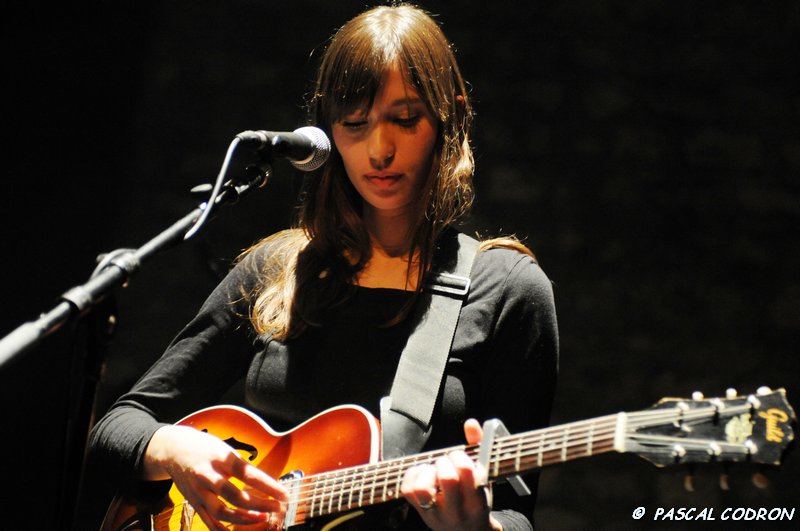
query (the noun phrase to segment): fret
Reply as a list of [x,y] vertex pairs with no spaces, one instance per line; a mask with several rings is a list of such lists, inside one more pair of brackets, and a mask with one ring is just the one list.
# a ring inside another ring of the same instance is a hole
[[540,469],[543,465],[543,459],[544,441],[544,437],[543,435],[540,439],[538,446],[538,450],[537,463]]
[[321,513],[326,515],[331,513],[333,506],[333,499],[332,492],[334,492],[334,482],[333,477],[334,473],[330,472],[324,474],[324,479],[320,502],[321,508]]
[[[550,442],[545,448],[545,451],[551,453],[558,450],[558,446],[556,442],[552,441],[554,442]],[[551,431],[555,431],[557,430],[553,430]]]
[[395,487],[398,497],[401,491],[402,481],[404,474],[404,470],[401,470],[399,474],[398,473],[397,481]]
[[382,481],[382,493],[381,497],[382,501],[386,501],[387,499],[387,491],[388,485],[387,480],[385,477]]
[[329,495],[330,489],[329,485],[331,477],[330,473],[324,473],[322,476],[323,481],[322,481],[320,490],[319,507],[319,515],[325,515],[330,513],[330,503],[331,499]]
[[[348,487],[347,490],[347,502],[346,506],[348,509],[352,507],[352,503],[353,491],[352,487]],[[342,498],[344,497],[343,495]]]
[[[358,476],[357,472],[353,471],[347,473],[345,477],[345,481],[344,485],[342,489],[342,495],[343,503],[346,509],[349,509],[353,507],[353,498],[354,490]],[[346,502],[345,501],[345,494],[347,495]]]
[[[342,508],[343,494],[342,489],[336,488],[334,494],[338,499],[337,508],[337,512],[341,512]],[[337,485],[341,483],[341,481],[337,479]]]
[[[331,514],[333,507],[333,497],[332,493],[336,490],[334,488],[328,489],[328,481],[326,478],[325,485],[325,491],[323,495],[326,497],[327,503],[327,514]],[[335,487],[334,482],[334,474],[329,474],[327,475],[330,479],[331,484],[332,482],[332,487]]]
[[363,506],[364,504],[363,500],[365,485],[365,478],[364,474],[360,475],[361,479],[360,485],[358,489],[358,506]]
[[564,431],[561,453],[561,458],[562,462],[566,461],[567,457],[568,439],[570,430],[568,426]]
[[318,484],[318,480],[315,478],[310,478],[309,483],[314,485],[311,491],[311,502],[309,508],[309,516],[312,517],[316,516],[315,511],[315,507],[318,497],[317,490]]
[[358,490],[358,498],[357,507],[363,507],[366,502],[364,500],[364,491],[368,488],[367,485],[368,485],[367,480],[369,476],[362,471],[359,475]]
[[347,474],[336,470],[334,477],[333,488],[331,494],[332,498],[332,502],[336,503],[336,511],[337,513],[342,511],[342,503],[344,495],[342,490],[343,478]]
[[594,438],[594,431],[595,425],[592,421],[589,426],[589,432],[587,436],[587,443],[586,456],[592,456],[592,450]]
[[370,489],[369,505],[373,505],[375,502],[374,503],[375,493],[375,486],[376,488],[374,481],[370,484],[369,490]]

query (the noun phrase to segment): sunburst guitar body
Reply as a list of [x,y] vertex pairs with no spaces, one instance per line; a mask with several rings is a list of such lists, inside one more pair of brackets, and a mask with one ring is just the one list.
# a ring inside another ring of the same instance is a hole
[[[177,423],[213,434],[235,448],[245,460],[272,476],[288,482],[319,474],[377,462],[379,457],[380,431],[376,420],[368,411],[356,406],[343,406],[330,409],[285,433],[276,432],[255,414],[237,406],[216,406],[195,412]],[[145,505],[123,497],[116,497],[106,514],[102,531],[203,531],[208,530],[177,488],[173,485],[167,498],[154,505]],[[267,524],[230,526],[234,530],[260,531],[286,528],[286,517]],[[343,521],[362,514],[356,510],[329,520],[321,529],[332,528]],[[320,487],[318,496],[325,497],[325,489]],[[325,512],[325,508],[320,501],[318,512]],[[294,517],[305,519],[303,512]],[[233,483],[242,488],[241,483],[234,479]]]

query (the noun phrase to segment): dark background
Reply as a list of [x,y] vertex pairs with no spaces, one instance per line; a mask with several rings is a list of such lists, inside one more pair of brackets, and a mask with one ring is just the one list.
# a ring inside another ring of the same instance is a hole
[[[793,1],[696,2],[683,0],[504,2],[461,1],[421,2],[439,17],[474,91],[478,202],[469,226],[486,234],[514,233],[525,239],[554,283],[562,344],[561,375],[553,419],[557,423],[647,407],[664,396],[721,395],[730,386],[748,394],[761,385],[787,388],[790,402],[800,400],[800,277],[800,90],[800,5]],[[214,180],[233,135],[247,129],[291,130],[304,124],[304,102],[321,48],[333,30],[366,6],[364,2],[238,0],[226,2],[190,1],[6,7],[3,97],[5,174],[0,235],[3,251],[1,335],[51,309],[61,293],[88,280],[98,254],[122,247],[139,247],[196,206],[190,187]],[[192,241],[148,261],[125,289],[113,292],[120,323],[108,349],[97,402],[97,413],[136,379],[191,316],[235,256],[254,241],[289,224],[302,175],[279,160],[272,184],[224,210]],[[634,456],[613,454],[550,468],[541,475],[538,529],[679,529],[686,524],[652,521],[656,507],[758,507],[800,507],[798,455],[788,455],[783,469],[767,471],[772,487],[759,491],[747,481],[752,468],[733,468],[731,492],[718,489],[715,466],[698,469],[695,493],[682,491],[682,469],[659,470]],[[69,398],[79,380],[69,374],[74,336],[81,352],[83,320],[74,335],[69,326],[1,368],[5,485],[14,492],[2,500],[10,530],[56,528],[58,490],[65,473],[63,456]],[[80,528],[93,529],[92,517],[104,511],[112,493],[102,493],[103,472],[91,470]],[[629,516],[640,505],[649,513],[638,523]],[[753,529],[751,523],[728,523],[728,529]],[[686,527],[712,528],[710,521]]]

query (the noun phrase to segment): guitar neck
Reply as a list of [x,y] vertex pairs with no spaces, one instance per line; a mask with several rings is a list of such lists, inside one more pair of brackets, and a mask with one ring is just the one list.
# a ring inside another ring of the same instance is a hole
[[[293,502],[287,515],[287,523],[298,524],[308,519],[352,510],[399,499],[402,480],[407,469],[420,464],[433,464],[439,457],[444,456],[454,450],[463,450],[477,463],[479,449],[476,445],[453,447],[377,463],[317,474],[295,479],[287,480],[286,485],[292,496]],[[488,478],[492,483],[509,476],[526,473],[545,466],[614,451],[620,447],[614,443],[619,437],[621,423],[618,414],[523,433],[496,437],[489,455]]]

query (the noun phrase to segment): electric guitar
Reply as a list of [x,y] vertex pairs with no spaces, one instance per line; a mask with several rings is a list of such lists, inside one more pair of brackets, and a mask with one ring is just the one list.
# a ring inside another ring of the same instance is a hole
[[[264,524],[231,527],[240,530],[281,530],[311,522],[326,530],[363,513],[363,508],[400,499],[400,484],[408,467],[431,462],[455,449],[462,449],[476,461],[485,462],[490,482],[511,479],[542,467],[614,451],[635,453],[659,466],[698,462],[742,462],[778,465],[785,449],[794,438],[795,413],[785,398],[785,390],[762,388],[756,394],[738,397],[732,389],[725,398],[663,399],[647,410],[610,415],[517,434],[494,436],[481,451],[481,444],[445,449],[384,461],[379,461],[380,433],[378,421],[364,409],[356,406],[341,406],[324,411],[288,432],[277,433],[253,413],[235,406],[210,407],[187,416],[177,423],[206,431],[226,441],[247,460],[283,482],[291,496],[287,512]],[[208,529],[174,486],[166,498],[159,503],[148,507],[122,497],[115,498],[106,514],[102,531],[158,530],[175,531]]]

